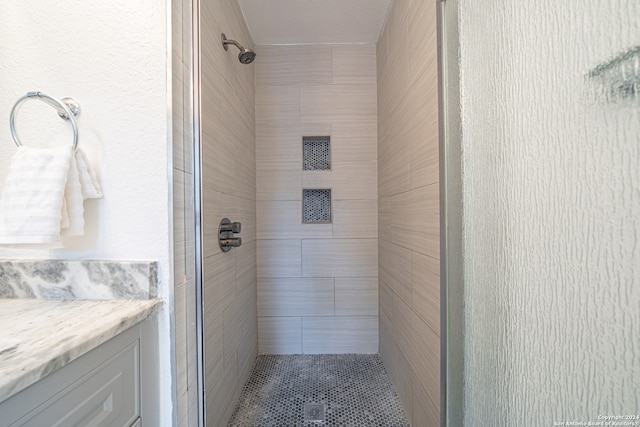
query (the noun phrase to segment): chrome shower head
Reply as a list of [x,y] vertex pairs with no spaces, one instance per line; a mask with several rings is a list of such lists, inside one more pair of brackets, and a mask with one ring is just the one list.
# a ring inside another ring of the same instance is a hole
[[253,62],[256,56],[256,53],[249,49],[245,49],[238,54],[239,61],[243,64],[249,64]]
[[239,61],[243,64],[249,64],[253,62],[257,54],[251,50],[245,48],[237,42],[231,39],[227,39],[225,34],[222,32],[221,37],[222,44],[225,50],[228,50],[228,45],[231,44],[237,47],[240,51],[238,57]]

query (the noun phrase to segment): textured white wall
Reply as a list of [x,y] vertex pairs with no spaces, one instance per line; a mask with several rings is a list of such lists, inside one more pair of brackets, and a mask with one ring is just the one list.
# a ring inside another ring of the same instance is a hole
[[[8,118],[14,102],[28,91],[38,90],[58,98],[72,96],[81,104],[82,112],[78,122],[81,147],[89,154],[97,168],[106,198],[98,201],[88,201],[87,236],[64,240],[66,249],[50,253],[0,249],[0,257],[84,257],[118,259],[166,258],[168,240],[166,150],[167,105],[166,80],[166,2],[152,1],[132,2],[122,1],[100,5],[76,0],[62,4],[33,0],[18,2],[3,0],[0,18],[0,124],[0,179],[4,181],[10,157],[16,149],[9,131]],[[70,141],[69,126],[57,118],[52,109],[35,101],[29,101],[21,110],[18,129],[25,144],[38,140],[38,135],[30,129],[31,119],[51,118]]]
[[[76,0],[61,2],[0,0],[0,162],[0,182],[4,182],[10,157],[16,151],[7,125],[13,103],[28,91],[38,90],[58,98],[72,96],[79,102],[83,110],[78,122],[81,145],[96,166],[105,195],[104,199],[86,202],[86,237],[64,239],[65,249],[52,251],[44,250],[0,249],[0,258],[55,258],[142,259],[159,260],[160,294],[166,298],[170,281],[167,146],[167,2],[158,0],[91,2]],[[51,108],[31,100],[21,110],[19,130],[26,144],[52,137],[65,143],[71,134],[66,123],[59,120]],[[170,399],[168,332],[161,332],[162,389],[167,391],[162,398]],[[167,400],[162,405],[161,419],[170,420],[171,402]],[[160,315],[161,331],[168,331],[168,314]],[[43,120],[40,132],[32,131],[30,127],[37,120]]]
[[593,83],[584,77],[589,70],[616,53],[638,44],[640,3],[624,0],[596,0],[568,1],[533,0],[516,2],[460,2],[465,243],[466,321],[466,425],[549,426],[562,421],[596,421],[599,415],[637,414],[640,407],[640,291],[640,167],[640,123],[639,102],[618,104],[588,101]]

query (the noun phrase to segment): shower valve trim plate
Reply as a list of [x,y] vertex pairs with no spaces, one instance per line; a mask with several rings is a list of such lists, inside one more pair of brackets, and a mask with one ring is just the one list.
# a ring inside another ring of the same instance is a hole
[[234,247],[239,247],[242,243],[242,239],[239,237],[235,237],[236,234],[241,232],[241,222],[232,222],[227,218],[223,218],[220,223],[219,228],[219,246],[223,252],[228,252]]

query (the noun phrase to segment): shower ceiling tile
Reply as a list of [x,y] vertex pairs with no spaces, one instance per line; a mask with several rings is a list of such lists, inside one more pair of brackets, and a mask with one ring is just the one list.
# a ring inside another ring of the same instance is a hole
[[313,44],[336,43],[375,43],[382,27],[390,0],[238,0],[255,44]]

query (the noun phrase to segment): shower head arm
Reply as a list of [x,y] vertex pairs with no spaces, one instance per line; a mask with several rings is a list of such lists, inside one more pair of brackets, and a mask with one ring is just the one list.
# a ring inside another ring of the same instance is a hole
[[231,44],[237,47],[241,51],[238,55],[238,60],[243,64],[248,64],[252,63],[256,56],[256,54],[250,49],[246,49],[235,40],[227,39],[225,34],[223,32],[221,35],[221,40],[223,47],[227,52],[228,48],[228,45]]
[[222,43],[225,50],[228,50],[228,44],[231,44],[237,47],[240,51],[244,51],[244,47],[241,45],[236,41],[231,39],[227,39],[224,33],[223,33],[221,37],[222,39]]

